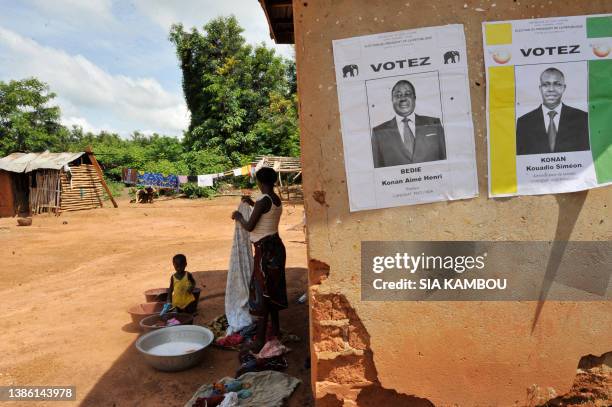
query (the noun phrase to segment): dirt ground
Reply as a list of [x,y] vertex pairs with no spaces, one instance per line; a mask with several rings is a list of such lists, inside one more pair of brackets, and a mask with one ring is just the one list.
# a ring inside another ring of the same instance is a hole
[[[146,365],[133,345],[140,332],[132,325],[127,309],[132,305],[144,302],[143,292],[150,288],[165,287],[172,272],[171,257],[177,253],[184,253],[188,260],[188,271],[192,272],[202,290],[196,324],[207,322],[224,312],[224,292],[234,225],[229,216],[239,203],[239,197],[222,197],[211,200],[162,199],[148,205],[130,204],[126,198],[120,200],[118,210],[110,207],[95,210],[65,213],[60,216],[37,215],[31,227],[17,227],[14,218],[0,219],[0,325],[2,329],[2,357],[0,361],[0,385],[76,385],[77,402],[51,402],[51,406],[183,406],[200,385],[234,374],[239,365],[236,352],[208,347],[204,361],[196,367],[183,372],[171,373],[158,372]],[[304,208],[299,204],[286,204],[281,221],[280,232],[287,248],[287,276],[290,307],[281,313],[281,326],[301,337],[301,342],[288,345],[294,350],[288,355],[289,367],[286,372],[303,381],[289,401],[289,406],[311,406],[310,372],[304,363],[308,355],[308,306],[295,301],[307,288],[306,249],[301,224]],[[46,403],[24,402],[27,407]]]

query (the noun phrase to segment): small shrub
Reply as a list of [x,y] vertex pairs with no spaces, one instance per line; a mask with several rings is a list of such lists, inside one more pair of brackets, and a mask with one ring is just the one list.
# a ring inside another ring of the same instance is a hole
[[[123,193],[124,185],[122,182],[111,181],[111,180],[105,178],[105,181],[111,193],[114,198],[120,197]],[[108,194],[107,194],[105,190],[104,191],[104,198],[105,200],[109,200]]]
[[185,196],[192,199],[199,198],[211,198],[215,196],[216,192],[214,188],[210,187],[200,187],[194,183],[182,184],[181,189]]

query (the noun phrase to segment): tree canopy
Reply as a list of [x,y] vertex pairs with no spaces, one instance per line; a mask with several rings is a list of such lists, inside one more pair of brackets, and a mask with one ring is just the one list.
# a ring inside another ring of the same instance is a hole
[[216,18],[205,25],[202,32],[194,28],[188,32],[179,24],[171,26],[170,39],[174,44],[183,74],[183,89],[187,105],[191,113],[191,121],[184,138],[186,150],[218,149],[236,165],[258,154],[297,154],[299,150],[295,88],[295,66],[293,61],[285,60],[263,44],[253,47],[246,44],[242,35],[243,31],[234,16]]
[[263,45],[249,46],[242,35],[243,30],[234,16],[217,18],[206,24],[201,32],[194,28],[188,32],[180,25],[173,25],[168,38],[175,46],[183,77],[183,88],[186,104],[191,113],[191,120],[181,139],[157,134],[147,135],[135,131],[127,138],[104,130],[98,134],[86,133],[79,127],[67,128],[60,123],[61,110],[54,102],[55,95],[46,84],[35,78],[0,82],[0,157],[14,152],[69,151],[80,151],[91,145],[109,177],[119,179],[122,168],[128,167],[150,172],[191,175],[219,172],[250,161],[257,155],[299,155],[299,133],[297,121],[296,72],[294,62],[276,55],[274,50]]
[[48,85],[34,78],[29,78],[22,80],[12,80],[8,83],[0,81],[0,154],[4,155],[17,151],[43,151],[52,147],[63,142],[68,132],[60,123],[60,108],[49,104],[56,95],[50,91]]

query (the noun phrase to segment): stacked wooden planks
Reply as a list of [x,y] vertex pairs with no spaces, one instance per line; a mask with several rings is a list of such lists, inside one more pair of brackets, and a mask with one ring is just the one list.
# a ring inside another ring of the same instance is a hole
[[36,187],[30,189],[30,206],[33,214],[39,214],[43,212],[53,212],[58,213],[60,208],[60,180],[59,171],[55,170],[40,170],[35,172],[35,183]]
[[[289,186],[290,182],[294,182],[301,174],[301,162],[300,157],[261,156],[257,156],[255,164],[256,164],[263,160],[263,166],[270,167],[274,169],[278,174],[278,193],[281,198],[289,200],[291,199],[291,193],[295,191],[297,200],[304,197],[301,192],[301,188],[296,189]],[[284,182],[282,174],[286,174]]]
[[260,160],[264,161],[263,165],[269,167],[274,168],[276,172],[285,173],[293,173],[301,172],[301,161],[300,157],[290,157],[268,156],[257,156],[254,164],[257,164]]
[[96,171],[93,165],[87,164],[70,167],[70,173],[61,170],[61,211],[70,211],[90,209],[102,207],[103,193],[103,188]]

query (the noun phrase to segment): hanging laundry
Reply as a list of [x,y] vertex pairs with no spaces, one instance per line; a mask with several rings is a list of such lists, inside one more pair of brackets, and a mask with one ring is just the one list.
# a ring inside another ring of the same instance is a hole
[[123,168],[122,171],[122,182],[123,182],[128,185],[133,185],[137,184],[138,180],[138,171],[134,169],[128,168]]
[[178,190],[179,184],[178,177],[175,175],[169,175],[165,176],[159,173],[146,173],[140,174],[140,171],[137,178],[137,185],[148,186],[163,188],[170,188]]
[[205,175],[198,175],[198,186],[201,187],[212,187],[213,185],[213,181],[215,177],[215,174],[207,174]]
[[241,176],[242,171],[241,168],[236,168],[231,171],[233,171],[233,175],[236,176]]
[[179,175],[178,178],[179,184],[184,184],[188,182],[188,176],[184,175]]
[[242,166],[241,169],[241,175],[243,176],[248,175],[250,174],[250,170],[251,166],[249,163],[248,165]]

